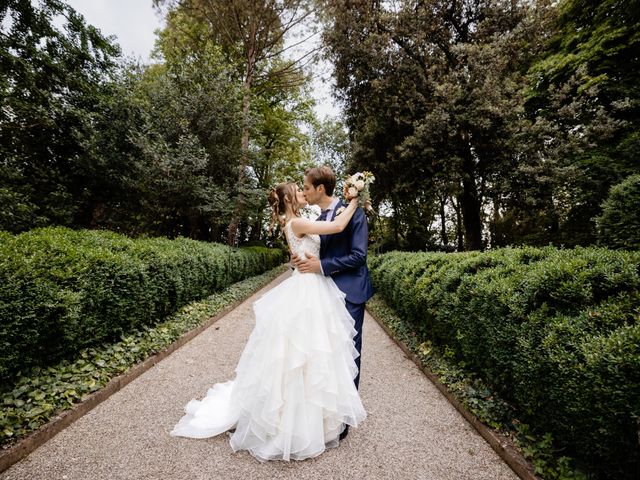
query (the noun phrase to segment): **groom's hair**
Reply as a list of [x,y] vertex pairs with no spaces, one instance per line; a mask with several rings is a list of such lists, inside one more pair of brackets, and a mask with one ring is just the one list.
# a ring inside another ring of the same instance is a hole
[[336,176],[330,167],[326,166],[319,167],[310,168],[305,171],[305,175],[316,189],[320,185],[324,185],[326,196],[332,196],[336,185]]

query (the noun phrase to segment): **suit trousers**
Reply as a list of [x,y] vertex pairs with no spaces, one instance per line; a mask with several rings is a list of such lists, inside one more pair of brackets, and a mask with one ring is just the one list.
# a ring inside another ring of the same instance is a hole
[[[365,303],[357,304],[352,303],[346,300],[346,307],[355,322],[354,326],[357,332],[354,338],[354,346],[361,355],[363,322],[365,310]],[[359,388],[361,357],[360,354],[355,360],[356,365],[358,369],[358,373],[354,380],[355,385],[357,389]]]

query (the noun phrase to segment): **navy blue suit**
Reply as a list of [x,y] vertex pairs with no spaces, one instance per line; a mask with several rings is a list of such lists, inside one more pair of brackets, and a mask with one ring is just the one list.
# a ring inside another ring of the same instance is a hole
[[[361,353],[363,323],[365,307],[365,303],[373,294],[373,288],[366,263],[368,243],[368,228],[367,221],[364,211],[358,207],[351,220],[343,232],[331,235],[321,235],[320,263],[325,276],[331,276],[340,290],[346,294],[346,307],[355,321],[355,328],[357,333],[354,339],[355,348]],[[357,389],[359,385],[361,356],[357,356],[356,363],[359,372],[354,380]],[[338,207],[347,205],[341,202],[332,213],[331,221],[335,218]]]

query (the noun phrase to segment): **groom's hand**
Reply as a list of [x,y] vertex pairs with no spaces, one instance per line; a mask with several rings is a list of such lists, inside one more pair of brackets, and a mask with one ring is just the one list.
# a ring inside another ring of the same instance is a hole
[[295,254],[292,257],[292,262],[297,269],[301,273],[320,273],[321,271],[320,262],[318,258],[306,252],[304,253],[307,259],[303,259]]
[[290,264],[292,268],[297,268],[298,264],[300,260],[300,257],[296,254],[292,252],[290,252]]
[[298,269],[302,266],[305,261],[301,257],[296,254],[292,252],[291,255],[291,262],[292,266]]

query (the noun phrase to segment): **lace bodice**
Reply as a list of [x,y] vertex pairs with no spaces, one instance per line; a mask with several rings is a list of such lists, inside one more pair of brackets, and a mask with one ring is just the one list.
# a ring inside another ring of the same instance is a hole
[[305,251],[316,257],[319,257],[320,251],[320,236],[316,234],[308,234],[304,235],[300,238],[296,237],[291,227],[291,220],[285,225],[285,232],[291,251],[295,253],[302,258],[306,258]]

